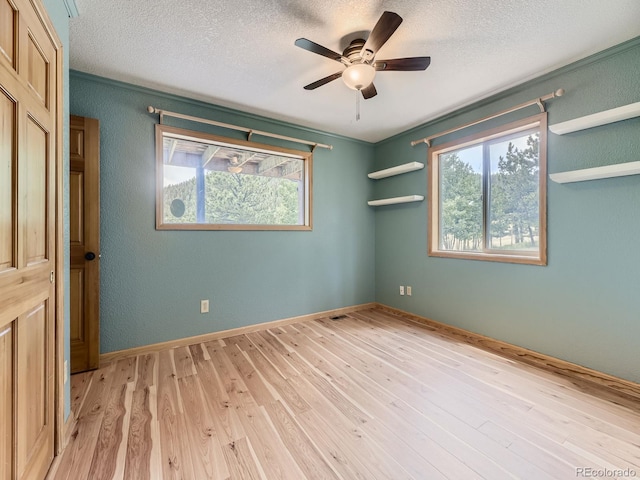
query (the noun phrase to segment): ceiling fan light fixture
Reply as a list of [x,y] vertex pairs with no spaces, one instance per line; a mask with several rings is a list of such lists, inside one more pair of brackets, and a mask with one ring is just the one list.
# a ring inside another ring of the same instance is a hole
[[342,78],[345,84],[350,88],[354,90],[360,90],[370,85],[373,81],[376,71],[373,66],[365,63],[361,63],[357,64],[352,64],[345,69],[342,74]]

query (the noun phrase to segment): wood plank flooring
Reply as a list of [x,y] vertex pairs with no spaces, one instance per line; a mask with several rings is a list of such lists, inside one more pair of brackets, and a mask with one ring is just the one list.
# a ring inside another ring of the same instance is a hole
[[565,479],[585,477],[616,478],[640,477],[640,405],[627,402],[621,405],[575,387],[568,380],[461,343],[377,308],[352,313],[338,320],[315,320],[119,360],[92,372],[72,376],[72,409],[78,419],[70,442],[50,472],[48,480],[118,479],[183,480],[226,479],[456,479]]

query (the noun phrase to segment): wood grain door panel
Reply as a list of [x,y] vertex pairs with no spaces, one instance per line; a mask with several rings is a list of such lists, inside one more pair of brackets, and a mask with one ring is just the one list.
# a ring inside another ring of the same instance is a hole
[[69,216],[70,244],[76,246],[84,246],[84,210],[83,206],[84,202],[84,172],[71,171],[69,177]]
[[50,218],[47,206],[47,199],[50,198],[48,179],[49,174],[48,167],[51,163],[48,157],[48,132],[45,131],[29,116],[26,123],[26,155],[22,157],[20,164],[23,164],[22,176],[26,185],[22,185],[25,221],[26,229],[24,241],[25,251],[25,262],[27,266],[48,260],[48,234]]
[[16,144],[15,140],[17,121],[17,107],[15,101],[7,95],[5,91],[0,91],[0,272],[16,267],[15,256],[15,222],[16,200],[14,185],[17,162]]
[[42,480],[48,471],[54,453],[55,361],[55,297],[54,282],[56,270],[56,174],[57,148],[59,52],[41,14],[44,10],[39,0],[0,0],[0,478],[10,480]]
[[45,54],[40,48],[38,44],[31,34],[28,37],[28,83],[42,103],[48,108],[50,95],[49,92],[49,83],[50,79],[49,70],[49,62]]
[[14,372],[13,349],[13,322],[1,328],[0,329],[0,369],[3,373],[0,377],[0,478],[4,479],[8,479],[12,478],[13,432],[13,420],[14,416],[13,401],[13,375],[5,375],[4,372]]
[[17,29],[17,13],[12,4],[7,0],[0,0],[0,61],[6,62],[10,68],[15,68],[16,48],[15,34]]
[[53,363],[49,361],[53,346],[50,317],[48,302],[41,302],[17,320],[17,400],[16,404],[17,420],[17,472],[24,478],[37,478],[32,469],[39,470],[46,461],[41,457],[53,450],[53,405],[48,401],[49,391],[52,387]]

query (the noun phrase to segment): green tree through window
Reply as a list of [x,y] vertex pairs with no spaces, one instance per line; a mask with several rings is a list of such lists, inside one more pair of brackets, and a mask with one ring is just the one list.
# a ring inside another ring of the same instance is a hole
[[[205,175],[205,218],[207,223],[218,224],[273,224],[296,225],[300,215],[297,182],[292,180],[217,172],[210,172]],[[164,203],[165,223],[196,223],[196,182],[193,178],[186,181],[164,187]],[[171,204],[175,199],[181,199],[185,206],[184,213],[179,216],[172,215]]]
[[292,150],[221,137],[159,125],[156,132],[157,156],[158,207],[156,216],[157,229],[244,229],[311,230],[311,173],[312,153]]
[[446,256],[523,263],[546,264],[546,178],[546,115],[543,114],[524,121],[436,147],[431,151],[429,254],[436,256]]

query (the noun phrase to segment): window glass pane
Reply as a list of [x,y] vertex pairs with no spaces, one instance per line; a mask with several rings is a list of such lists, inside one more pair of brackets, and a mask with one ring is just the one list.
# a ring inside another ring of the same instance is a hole
[[482,144],[472,147],[456,150],[439,155],[440,191],[440,249],[452,251],[482,251],[483,247],[482,220],[483,215],[482,198]]
[[507,140],[502,139],[489,144],[489,151],[491,172],[490,179],[489,226],[490,249],[537,251],[539,243],[539,134],[530,132],[525,134],[520,134]]
[[[205,179],[206,204],[205,209],[206,215],[205,219],[206,223],[223,224],[299,225],[303,224],[304,217],[301,213],[301,205],[300,198],[304,198],[303,182],[286,178],[236,173],[217,172],[207,172]],[[293,160],[289,161],[301,164],[303,160]]]
[[196,184],[195,179],[196,173],[196,169],[187,167],[171,165],[164,165],[163,171],[164,175],[163,181],[164,223],[192,223],[196,221]]
[[261,148],[190,137],[180,134],[164,132],[162,136],[162,223],[178,226],[188,224],[280,226],[308,226],[307,202],[310,194],[304,190],[308,182],[307,158],[292,151]]
[[431,174],[429,178],[429,216],[428,251],[430,256],[434,256],[540,265],[546,265],[547,255],[546,232],[546,137],[547,125],[546,112],[455,140],[431,148],[429,155]]

